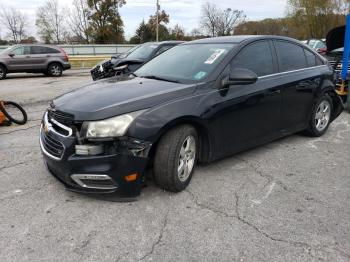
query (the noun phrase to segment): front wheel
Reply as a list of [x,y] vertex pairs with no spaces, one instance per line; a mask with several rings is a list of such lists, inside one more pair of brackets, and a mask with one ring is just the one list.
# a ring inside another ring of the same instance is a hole
[[307,132],[309,135],[317,137],[321,136],[326,133],[328,129],[331,122],[331,118],[333,110],[333,105],[332,100],[329,95],[325,94],[320,98],[319,99],[314,108],[313,111],[312,115]]
[[185,189],[190,182],[195,168],[197,156],[198,144],[198,136],[196,131],[192,126],[184,125],[171,130],[162,137],[157,147],[154,163],[154,176],[156,184],[163,189],[174,192],[179,192]]

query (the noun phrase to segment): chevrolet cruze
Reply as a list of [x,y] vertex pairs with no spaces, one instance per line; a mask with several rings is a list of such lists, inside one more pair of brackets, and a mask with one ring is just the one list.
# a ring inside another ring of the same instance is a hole
[[160,55],[143,66],[134,73],[122,78],[112,78],[96,82],[54,99],[44,116],[40,132],[40,143],[44,161],[49,171],[70,190],[88,193],[115,193],[122,197],[137,197],[146,178],[146,170],[153,169],[154,180],[159,187],[174,192],[179,192],[188,186],[197,164],[210,162],[303,130],[314,137],[323,135],[331,123],[343,110],[342,102],[335,92],[332,69],[324,58],[305,45],[293,39],[274,36],[235,36],[199,40],[182,44]]

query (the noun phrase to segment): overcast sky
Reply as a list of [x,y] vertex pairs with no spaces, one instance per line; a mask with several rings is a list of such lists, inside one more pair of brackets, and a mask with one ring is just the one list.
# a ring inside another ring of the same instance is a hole
[[[202,3],[209,2],[215,3],[222,8],[229,8],[243,10],[249,20],[258,20],[270,17],[279,17],[284,16],[287,0],[221,0],[217,1],[213,0],[160,0],[161,9],[164,9],[170,16],[170,26],[177,24],[181,25],[189,33],[193,28],[198,27],[200,16],[200,7]],[[124,24],[125,35],[128,40],[134,33],[136,28],[143,19],[147,20],[149,16],[155,12],[156,5],[155,4],[156,0],[126,0],[127,4],[120,9]],[[30,16],[31,30],[30,35],[36,35],[36,31],[34,26],[35,16],[35,10],[46,0],[0,0],[0,5],[7,6],[11,5],[24,11]],[[73,0],[59,0],[59,3],[66,8],[70,8]],[[0,29],[1,36],[5,33]]]

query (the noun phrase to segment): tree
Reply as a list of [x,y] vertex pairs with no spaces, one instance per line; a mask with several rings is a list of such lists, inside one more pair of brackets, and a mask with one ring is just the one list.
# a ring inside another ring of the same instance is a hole
[[349,10],[349,0],[289,0],[288,3],[288,9],[287,7],[288,16],[295,27],[300,27],[304,29],[303,36],[309,38],[324,38],[327,32],[332,28],[336,26],[345,22],[345,15]]
[[47,0],[42,6],[38,8],[37,12],[36,25],[38,28],[38,32],[41,38],[47,43],[53,42],[59,44],[63,42],[66,37],[67,33],[65,26],[65,21],[66,19],[64,14],[64,10],[59,8],[58,0]]
[[173,27],[175,28],[170,29],[170,38],[174,40],[184,40],[185,38],[185,32],[184,28],[183,28],[178,24],[177,24]]
[[14,43],[18,43],[24,38],[26,34],[27,24],[27,20],[28,20],[26,15],[20,11],[13,8],[14,7],[6,8],[2,7],[1,9],[0,16],[0,22],[7,30],[8,31],[11,38]]
[[115,43],[120,43],[124,42],[124,37],[123,22],[120,16],[118,9],[125,4],[125,0],[87,0],[89,11],[90,29],[96,43],[106,44]]
[[73,6],[71,10],[70,9],[69,22],[69,26],[75,37],[79,42],[83,42],[87,44],[90,43],[91,39],[91,31],[89,27],[89,8],[86,0],[73,0]]
[[234,28],[241,23],[244,22],[246,17],[243,11],[239,10],[234,10],[229,8],[222,10],[215,5],[207,2],[202,7],[202,14],[201,25],[204,31],[208,32],[212,36],[226,36],[234,34]]
[[[146,24],[143,20],[140,24],[136,31],[134,36],[130,39],[130,43],[138,44],[151,41],[155,41],[156,37],[156,27],[157,23],[156,14],[155,15],[151,15],[147,23]],[[167,27],[165,25],[169,23],[169,15],[163,10],[162,10],[159,15],[158,24],[159,22],[159,41],[164,41],[169,39],[170,37],[169,31]]]

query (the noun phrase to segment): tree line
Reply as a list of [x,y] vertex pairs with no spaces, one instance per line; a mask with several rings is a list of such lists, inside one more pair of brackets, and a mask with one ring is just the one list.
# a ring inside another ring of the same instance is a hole
[[[150,41],[155,41],[156,37],[157,20],[159,31],[159,40],[183,40],[187,41],[207,37],[252,34],[270,35],[269,34],[290,36],[298,39],[325,38],[327,32],[332,28],[345,23],[345,16],[349,11],[349,0],[288,0],[285,17],[273,19],[269,18],[258,21],[247,21],[247,17],[243,10],[236,9],[228,7],[223,9],[212,3],[204,3],[201,7],[201,15],[198,26],[190,32],[186,32],[184,28],[179,25],[169,27],[171,16],[164,10],[158,11],[158,21],[156,12],[146,20],[141,21],[134,34],[129,41],[125,41],[124,30],[124,23],[118,11],[126,4],[126,0],[72,0],[72,6],[69,8],[61,6],[59,0],[47,0],[37,8],[35,23],[38,35],[43,42],[48,43],[60,44],[64,43],[97,44],[115,44],[125,43],[138,44]],[[33,36],[28,36],[29,26],[27,14],[12,7],[1,6],[0,11],[0,23],[5,30],[10,43],[29,43],[37,41]],[[0,39],[0,45],[9,42]]]

